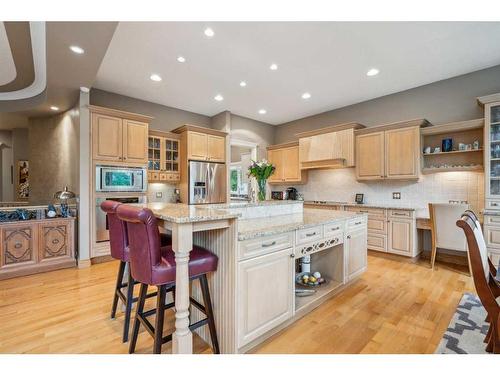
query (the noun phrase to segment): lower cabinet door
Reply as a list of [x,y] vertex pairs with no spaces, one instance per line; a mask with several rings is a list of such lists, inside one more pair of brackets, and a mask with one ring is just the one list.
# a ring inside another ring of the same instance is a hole
[[0,270],[10,268],[16,268],[33,265],[38,261],[37,246],[38,245],[37,230],[36,224],[26,223],[19,223],[1,225],[0,233]]
[[293,316],[294,310],[294,268],[293,249],[287,249],[239,262],[238,267],[237,310],[238,318],[238,347],[242,347]]
[[349,233],[346,237],[345,244],[344,242],[347,263],[346,266],[347,281],[351,280],[359,275],[364,272],[367,266],[367,230],[358,230]]
[[413,244],[414,239],[413,236],[413,220],[401,220],[389,220],[389,235],[388,252],[389,252],[401,255],[412,256]]
[[39,261],[42,262],[66,258],[70,259],[74,258],[73,245],[73,222],[69,221],[46,221],[48,222],[39,224]]

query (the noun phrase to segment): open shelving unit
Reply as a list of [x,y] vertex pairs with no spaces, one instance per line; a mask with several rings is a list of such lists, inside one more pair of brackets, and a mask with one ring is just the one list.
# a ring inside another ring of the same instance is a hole
[[[316,292],[309,296],[295,296],[295,311],[299,312],[303,309],[315,303],[319,303],[324,297],[340,288],[344,285],[344,270],[343,245],[339,245],[327,248],[311,254],[311,271],[313,272],[318,271],[329,281],[323,285],[313,288]],[[295,288],[303,288],[299,284],[295,284]],[[300,263],[300,258],[296,259],[297,265]]]
[[[483,153],[484,155],[484,137],[483,133],[484,125],[484,119],[476,119],[474,120],[462,121],[433,126],[421,129],[421,142],[422,150],[421,157],[422,173],[426,174],[453,171],[480,171],[484,170]],[[442,147],[442,140],[446,138],[452,138],[453,150],[448,152],[432,152],[436,147]],[[474,141],[479,141],[479,149],[458,150],[459,143],[473,145]],[[431,148],[431,153],[424,153],[423,150],[427,147]]]

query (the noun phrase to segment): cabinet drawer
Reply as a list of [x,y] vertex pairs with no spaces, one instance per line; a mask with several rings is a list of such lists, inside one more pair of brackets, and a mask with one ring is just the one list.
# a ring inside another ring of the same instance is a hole
[[368,222],[368,231],[371,233],[387,234],[387,220],[383,217],[370,217],[369,215]]
[[412,218],[413,216],[413,212],[408,210],[389,210],[389,215],[390,217],[403,218]]
[[159,179],[159,172],[149,172],[151,173],[150,177],[151,175],[151,180],[154,181],[158,181]]
[[499,209],[500,207],[500,200],[488,199],[487,199],[485,203],[485,209]]
[[343,223],[331,223],[329,224],[325,224],[323,227],[324,238],[329,237],[335,235],[343,231],[344,227],[343,228]]
[[294,243],[293,238],[294,232],[289,232],[281,234],[270,236],[261,237],[242,241],[239,241],[239,250],[238,254],[239,256],[239,260],[249,259],[257,256],[267,254],[275,251],[292,247]]
[[377,208],[359,208],[355,211],[361,213],[367,213],[369,217],[385,217],[385,209]]
[[368,234],[367,240],[368,248],[372,250],[374,250],[386,252],[387,250],[387,236],[384,235]]
[[294,252],[296,258],[322,251],[325,249],[345,243],[344,242],[344,233],[337,231],[335,235],[329,237],[322,240],[310,243],[299,245],[301,244],[297,244]]
[[168,179],[168,175],[166,173],[162,172],[160,172],[159,175],[159,180],[162,181],[166,181]]
[[321,226],[316,226],[314,227],[297,230],[296,235],[296,243],[299,244],[305,243],[318,240],[322,238],[323,238],[323,227]]
[[490,248],[499,248],[500,250],[500,228],[488,226],[484,226],[484,235],[487,247]]
[[496,226],[500,227],[500,216],[486,215],[484,215],[484,225],[487,225]]
[[348,230],[355,230],[362,227],[364,224],[365,226],[367,222],[367,218],[365,217],[359,217],[361,218],[356,218],[349,220],[347,224]]

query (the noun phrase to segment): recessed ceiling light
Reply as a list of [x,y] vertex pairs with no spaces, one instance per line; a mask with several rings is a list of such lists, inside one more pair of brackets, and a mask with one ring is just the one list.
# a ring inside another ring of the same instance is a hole
[[248,84],[244,81],[241,81],[239,85],[242,87],[246,87],[247,85]]
[[88,93],[90,91],[88,87],[86,87],[82,86],[81,88],[80,86],[80,90],[85,93]]
[[58,111],[59,109],[60,108],[56,106],[52,106],[49,108],[53,111]]
[[217,101],[220,101],[224,100],[223,96],[219,94],[218,94],[213,98]]
[[307,99],[311,98],[311,94],[308,92],[306,92],[302,94],[302,97],[303,99]]
[[178,56],[177,59],[178,62],[183,63],[187,60],[182,56]]
[[71,51],[77,54],[83,54],[85,52],[84,49],[78,46],[74,45],[73,45],[69,47]]
[[379,70],[375,68],[373,68],[369,70],[366,74],[368,76],[374,76],[378,74],[379,74]]
[[263,114],[262,115],[267,113],[268,112],[264,109],[260,109],[258,112],[259,114]]
[[276,70],[278,69],[278,65],[274,63],[270,65],[270,70]]
[[204,31],[205,36],[206,36],[210,38],[214,36],[215,34],[213,30],[214,29],[208,28],[207,27]]
[[162,80],[162,78],[157,74],[152,74],[150,77],[151,80],[157,82],[163,81]]

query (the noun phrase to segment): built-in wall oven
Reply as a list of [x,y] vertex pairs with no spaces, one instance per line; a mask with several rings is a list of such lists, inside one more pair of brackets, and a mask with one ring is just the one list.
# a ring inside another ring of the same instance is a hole
[[125,197],[121,196],[119,197],[114,197],[96,198],[96,202],[95,213],[96,216],[95,221],[95,241],[100,242],[109,241],[109,228],[106,214],[100,207],[101,203],[106,200],[111,200],[123,203],[124,204],[142,203],[146,203],[146,196],[135,196]]
[[147,192],[147,169],[144,167],[121,167],[113,166],[97,165],[96,168],[95,178],[96,184],[96,192]]

